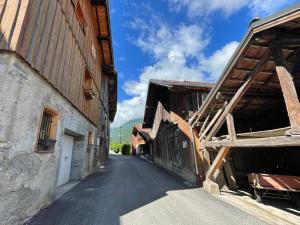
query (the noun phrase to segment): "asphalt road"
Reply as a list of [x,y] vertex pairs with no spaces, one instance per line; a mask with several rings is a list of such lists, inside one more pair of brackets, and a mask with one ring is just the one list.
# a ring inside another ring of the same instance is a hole
[[200,224],[209,225],[214,224],[219,225],[266,224],[255,217],[250,215],[207,194],[204,190],[197,188],[188,188],[181,179],[170,174],[164,170],[143,160],[131,157],[112,155],[104,169],[82,182],[62,197],[36,215],[27,225],[178,225],[193,225]]

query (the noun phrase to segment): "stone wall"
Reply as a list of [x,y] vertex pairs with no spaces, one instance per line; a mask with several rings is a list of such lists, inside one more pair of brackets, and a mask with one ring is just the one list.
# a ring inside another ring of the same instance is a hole
[[[95,148],[93,146],[88,153],[87,146],[87,137],[89,130],[96,134],[96,127],[80,113],[45,80],[27,64],[14,53],[1,52],[0,57],[0,219],[0,225],[16,225],[21,224],[27,219],[39,211],[40,208],[50,203],[54,196],[57,189],[56,184],[58,176],[59,167],[62,144],[62,135],[66,134],[74,136],[73,158],[71,169],[71,180],[78,180],[90,174],[93,170],[92,165]],[[59,119],[55,149],[53,153],[36,153],[35,151],[42,113],[44,105],[50,107],[56,110],[59,115]]]

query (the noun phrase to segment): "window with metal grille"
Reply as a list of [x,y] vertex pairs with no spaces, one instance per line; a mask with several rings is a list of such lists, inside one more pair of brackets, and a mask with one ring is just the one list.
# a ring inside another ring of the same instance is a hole
[[51,152],[54,150],[54,146],[56,142],[56,131],[57,127],[58,117],[56,113],[46,108],[45,108],[43,112],[38,139],[37,147],[37,151],[40,152]]

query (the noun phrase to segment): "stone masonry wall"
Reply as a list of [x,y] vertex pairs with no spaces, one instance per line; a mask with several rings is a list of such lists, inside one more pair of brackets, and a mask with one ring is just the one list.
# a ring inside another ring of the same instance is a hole
[[[94,161],[88,157],[87,148],[87,135],[90,130],[96,135],[96,127],[80,113],[48,83],[26,63],[13,53],[0,52],[0,56],[0,219],[0,225],[16,225],[21,224],[27,219],[39,211],[40,208],[50,203],[53,198],[56,188],[62,144],[62,136],[67,130],[72,133],[76,134],[74,141],[74,150],[71,174],[71,179],[79,179],[89,175],[91,168],[89,164]],[[42,112],[45,105],[55,109],[59,115],[59,121],[57,133],[57,141],[54,153],[36,153],[35,150]],[[90,155],[90,157],[94,155],[93,151]]]

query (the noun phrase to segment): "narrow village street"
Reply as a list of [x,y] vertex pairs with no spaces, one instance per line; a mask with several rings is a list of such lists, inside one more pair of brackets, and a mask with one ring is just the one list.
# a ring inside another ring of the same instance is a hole
[[133,157],[117,155],[111,155],[110,159],[104,169],[86,179],[62,197],[36,215],[27,225],[135,225],[148,225],[152,224],[159,225],[186,224],[190,225],[197,224],[228,224],[232,225],[237,224],[266,224],[254,217],[211,196],[201,189],[187,187],[181,179],[152,164],[140,159]]

